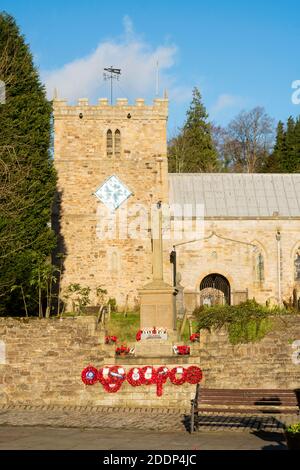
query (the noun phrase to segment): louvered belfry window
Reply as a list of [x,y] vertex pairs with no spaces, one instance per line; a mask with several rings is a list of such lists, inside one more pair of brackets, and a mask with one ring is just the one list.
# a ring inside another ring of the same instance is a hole
[[107,155],[108,157],[112,157],[113,153],[113,135],[111,130],[109,129],[107,132],[106,144],[107,148]]
[[120,130],[117,129],[115,132],[115,155],[116,157],[120,157],[121,155],[121,135]]

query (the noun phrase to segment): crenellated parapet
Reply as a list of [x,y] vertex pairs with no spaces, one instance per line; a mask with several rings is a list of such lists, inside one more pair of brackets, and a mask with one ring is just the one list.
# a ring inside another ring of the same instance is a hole
[[128,98],[117,98],[116,103],[117,104],[111,105],[107,98],[100,98],[97,104],[89,104],[88,98],[80,98],[75,106],[68,104],[67,100],[54,98],[53,102],[54,116],[56,119],[68,117],[78,117],[78,119],[126,119],[130,120],[153,119],[162,119],[166,120],[168,116],[168,99],[164,98],[155,98],[152,105],[146,104],[145,100],[140,98],[136,99],[134,105],[128,103]]

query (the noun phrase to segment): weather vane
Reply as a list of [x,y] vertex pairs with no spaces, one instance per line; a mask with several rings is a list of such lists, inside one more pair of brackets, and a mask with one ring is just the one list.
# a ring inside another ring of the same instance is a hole
[[104,68],[104,72],[105,71],[103,75],[105,81],[110,80],[111,94],[111,106],[113,103],[113,81],[114,79],[119,80],[119,76],[121,75],[121,69],[113,68],[113,66],[111,66],[107,68]]

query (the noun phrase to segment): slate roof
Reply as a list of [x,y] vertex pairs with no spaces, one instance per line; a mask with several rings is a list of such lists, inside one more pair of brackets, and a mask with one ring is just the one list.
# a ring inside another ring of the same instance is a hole
[[276,216],[281,217],[300,217],[300,174],[264,174],[210,173],[175,174],[169,173],[169,198],[170,204],[204,204],[204,216],[209,217],[249,217],[272,217]]

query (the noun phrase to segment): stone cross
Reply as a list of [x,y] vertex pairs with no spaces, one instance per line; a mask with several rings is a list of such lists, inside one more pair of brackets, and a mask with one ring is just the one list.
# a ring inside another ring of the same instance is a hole
[[153,215],[152,234],[152,253],[153,275],[153,281],[163,281],[163,251],[162,228],[162,211],[159,205]]
[[[177,338],[176,325],[175,305],[174,288],[163,281],[163,250],[162,227],[162,210],[159,202],[156,209],[152,213],[152,260],[153,280],[142,288],[139,292],[141,305],[140,314],[140,329],[146,328],[161,327],[168,329],[168,336],[172,335]],[[146,354],[141,344],[136,346],[139,350],[138,354]],[[171,342],[167,347],[169,356],[172,354]],[[154,351],[158,353],[157,344]],[[151,349],[151,354],[154,352]]]

